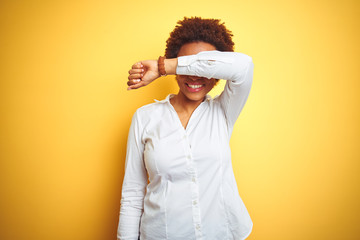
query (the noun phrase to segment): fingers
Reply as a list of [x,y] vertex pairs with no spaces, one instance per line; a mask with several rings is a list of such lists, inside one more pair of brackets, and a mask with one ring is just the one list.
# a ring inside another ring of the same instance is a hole
[[141,73],[134,73],[136,74],[131,74],[128,76],[128,80],[139,79],[143,77],[143,74]]
[[141,62],[139,62],[135,63],[133,66],[132,64],[132,69],[139,69],[143,68],[143,66]]
[[126,89],[128,90],[137,89],[143,86],[145,86],[144,82],[141,81],[139,82],[138,83],[133,85],[128,85],[130,86]]
[[142,80],[140,79],[131,79],[133,80],[129,80],[127,83],[128,86],[134,85],[140,82]]
[[129,81],[142,78],[144,74],[144,68],[142,64],[140,63],[142,62],[139,62],[132,65],[132,70],[131,68],[128,72],[129,74],[128,79]]
[[142,63],[140,62],[135,63],[133,66],[132,64],[132,68],[127,72],[130,74],[135,74],[144,72],[144,67]]
[[144,69],[142,68],[138,69],[131,69],[127,72],[130,74],[134,74],[143,73],[144,71]]
[[128,78],[129,80],[138,79],[142,78],[144,74],[144,69],[131,69],[130,71],[129,69],[129,74]]
[[138,62],[131,66],[133,67],[127,72],[129,73],[127,85],[129,86],[127,89],[127,90],[136,89],[146,85],[143,81],[142,83],[142,77],[143,77],[145,73],[145,69],[144,65],[140,62]]

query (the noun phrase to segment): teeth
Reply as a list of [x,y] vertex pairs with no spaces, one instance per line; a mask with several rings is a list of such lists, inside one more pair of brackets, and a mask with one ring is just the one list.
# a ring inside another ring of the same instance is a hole
[[187,85],[191,88],[195,89],[198,88],[202,87],[202,85],[189,85],[191,84]]

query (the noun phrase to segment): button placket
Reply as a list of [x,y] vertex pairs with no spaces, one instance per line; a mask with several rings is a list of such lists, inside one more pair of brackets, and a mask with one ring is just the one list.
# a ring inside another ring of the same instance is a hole
[[188,166],[187,167],[188,169],[189,179],[191,187],[190,192],[191,192],[191,196],[192,214],[196,240],[202,240],[201,223],[201,217],[199,203],[199,190],[197,182],[197,172],[195,166],[191,148],[190,143],[189,136],[186,131],[183,127],[181,133],[180,138],[183,146],[184,152],[184,157],[186,158]]
[[196,170],[191,148],[189,140],[187,135],[183,135],[184,139],[185,139],[184,143],[185,149],[185,155],[188,161],[189,167],[189,175],[191,183],[191,196],[192,206],[193,220],[195,231],[196,240],[201,240],[202,238],[201,225],[201,217],[199,203],[199,192],[197,180],[197,172]]

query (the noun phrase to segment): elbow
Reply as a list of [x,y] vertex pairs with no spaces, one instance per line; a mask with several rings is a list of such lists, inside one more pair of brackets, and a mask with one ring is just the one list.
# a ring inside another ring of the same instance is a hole
[[252,74],[254,66],[254,64],[252,58],[252,57],[242,53],[236,53],[235,58],[235,60],[233,64],[233,68],[237,70],[233,72],[235,73],[234,74],[231,78],[235,80],[235,82],[241,83],[247,80],[248,78],[247,76]]

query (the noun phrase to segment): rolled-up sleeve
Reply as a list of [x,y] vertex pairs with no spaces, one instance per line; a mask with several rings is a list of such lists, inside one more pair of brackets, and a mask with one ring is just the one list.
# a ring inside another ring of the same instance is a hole
[[213,51],[207,51],[201,52],[195,55],[185,56],[178,57],[178,65],[176,70],[176,74],[181,75],[192,75],[202,77],[228,80],[227,81],[224,90],[215,100],[220,102],[226,118],[230,132],[245,104],[249,95],[252,83],[254,65],[251,57],[243,53],[231,52],[223,52],[215,50]]
[[125,165],[125,174],[122,187],[121,205],[117,235],[117,240],[138,240],[139,236],[140,221],[143,210],[143,205],[147,180],[147,176],[143,158],[144,145],[141,140],[142,128],[136,111],[132,119],[132,121],[129,132],[127,144],[127,149]]

